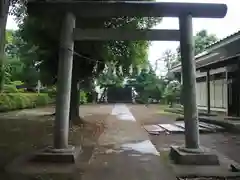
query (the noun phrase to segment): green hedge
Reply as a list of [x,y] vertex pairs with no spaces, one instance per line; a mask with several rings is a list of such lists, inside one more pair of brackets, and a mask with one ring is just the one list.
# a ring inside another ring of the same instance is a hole
[[15,85],[9,84],[5,84],[3,88],[4,93],[17,93],[18,91],[18,90]]
[[1,93],[0,96],[0,112],[4,112],[14,110],[28,108],[33,108],[39,106],[43,106],[48,104],[51,102],[51,98],[49,97],[47,93],[7,93]]
[[87,97],[85,92],[81,90],[80,91],[80,104],[84,104],[87,103]]

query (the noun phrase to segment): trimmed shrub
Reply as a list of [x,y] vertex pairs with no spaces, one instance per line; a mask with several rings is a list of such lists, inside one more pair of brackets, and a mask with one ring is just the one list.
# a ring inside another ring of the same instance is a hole
[[9,84],[16,86],[15,87],[17,88],[17,92],[23,92],[21,93],[25,92],[24,83],[21,81],[14,81]]
[[17,86],[23,86],[25,84],[21,81],[14,81],[9,84],[11,84]]
[[18,92],[18,88],[17,90],[16,85],[10,84],[5,84],[3,90],[5,93],[17,93]]
[[80,104],[83,104],[87,103],[87,94],[83,91],[81,89],[80,94]]
[[48,93],[48,95],[52,98],[56,98],[57,91],[55,86],[53,86],[53,87],[46,89],[46,93]]
[[33,108],[37,106],[43,106],[48,104],[51,102],[51,98],[49,97],[47,93],[39,93],[41,94],[33,93],[1,93],[0,96],[0,112],[4,112],[14,110],[28,108]]

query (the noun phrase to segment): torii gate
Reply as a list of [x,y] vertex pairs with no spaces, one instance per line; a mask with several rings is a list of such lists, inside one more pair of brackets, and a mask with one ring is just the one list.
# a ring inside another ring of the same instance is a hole
[[[74,155],[75,149],[68,145],[69,121],[69,114],[73,57],[73,53],[74,41],[89,40],[147,40],[170,41],[180,41],[181,57],[183,80],[184,110],[185,128],[185,148],[172,149],[171,153],[177,160],[181,159],[181,150],[185,153],[204,153],[199,144],[198,115],[196,99],[196,86],[194,52],[193,34],[192,25],[192,18],[223,18],[226,14],[227,10],[227,6],[223,4],[186,3],[149,2],[133,1],[105,1],[69,1],[65,0],[45,1],[29,0],[28,5],[28,13],[46,15],[50,17],[51,13],[65,14],[61,31],[59,57],[59,62],[57,90],[56,117],[55,122],[54,145],[52,152],[61,154],[61,156],[69,156],[69,153]],[[79,29],[75,28],[75,23],[76,17],[86,17],[90,18],[107,17],[124,17],[122,16],[133,17],[179,17],[179,30],[140,30],[112,29]],[[61,158],[64,160],[68,159],[74,163],[74,157],[72,156],[69,158]],[[189,162],[193,164],[198,162]]]

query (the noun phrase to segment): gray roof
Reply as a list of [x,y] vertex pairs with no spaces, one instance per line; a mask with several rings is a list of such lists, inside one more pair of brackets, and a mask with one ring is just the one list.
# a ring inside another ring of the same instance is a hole
[[[197,68],[201,67],[210,63],[214,63],[227,58],[238,55],[240,52],[240,31],[238,31],[214,43],[207,47],[205,51],[195,56],[196,64],[196,68]],[[174,66],[171,71],[173,72],[177,72],[181,71],[181,64],[177,64],[179,65]]]
[[231,34],[226,37],[215,42],[207,47],[207,49],[213,47],[215,45],[225,41],[233,37],[240,35],[240,30],[236,32],[232,34]]

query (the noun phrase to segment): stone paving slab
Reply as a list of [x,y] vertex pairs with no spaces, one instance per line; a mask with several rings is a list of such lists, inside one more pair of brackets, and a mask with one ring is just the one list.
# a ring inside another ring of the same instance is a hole
[[223,127],[216,125],[202,122],[199,122],[199,126],[202,127],[203,127],[214,130],[220,130],[225,129]]
[[186,130],[184,128],[176,126],[177,125],[171,124],[158,124],[159,127],[160,125],[160,127],[165,129],[166,130],[170,132],[183,132]]
[[[159,135],[164,132],[177,133],[183,133],[185,130],[185,123],[183,122],[175,122],[177,123],[169,124],[163,124],[153,125],[155,124],[149,125],[144,125],[143,128],[150,134]],[[199,125],[199,131],[203,133],[218,132],[216,131],[221,130],[225,129],[223,127],[211,124],[200,122]]]
[[[214,131],[215,131],[215,129],[208,127],[210,128],[206,128],[201,126],[200,125],[199,123],[199,131],[205,132]],[[174,124],[181,127],[185,129],[185,123],[183,122],[178,122],[174,123]]]
[[165,131],[165,129],[157,125],[147,125],[143,126],[146,131],[151,132],[161,132]]

